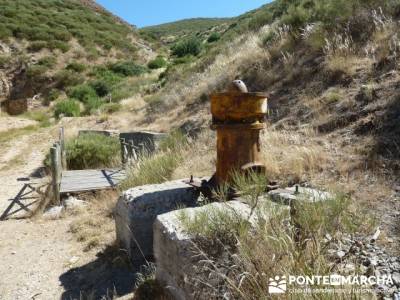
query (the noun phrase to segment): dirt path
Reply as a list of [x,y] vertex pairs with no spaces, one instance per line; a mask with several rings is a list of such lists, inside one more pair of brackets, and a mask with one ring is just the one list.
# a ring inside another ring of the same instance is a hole
[[68,233],[68,224],[65,220],[53,221],[51,223],[42,221],[32,222],[25,220],[9,220],[0,224],[0,257],[2,257],[2,261],[0,269],[0,299],[4,300],[13,299],[59,299],[64,290],[59,279],[60,275],[64,273],[71,268],[71,263],[79,258],[81,261],[80,250],[76,243]]
[[7,130],[14,129],[22,128],[24,127],[37,124],[37,122],[32,120],[21,118],[0,116],[0,132],[9,131]]
[[0,179],[2,187],[0,190],[0,215],[9,204],[9,200],[16,196],[16,195],[23,185],[23,182],[16,181],[19,178],[24,177],[28,177],[37,172],[41,168],[46,154],[53,140],[52,130],[48,128],[45,128],[31,134],[25,135],[11,140],[1,145],[0,158]]
[[[115,290],[118,295],[126,295],[131,292],[134,281],[134,273],[125,267],[115,266],[109,262],[119,255],[118,251],[111,247],[103,246],[95,248],[88,252],[84,252],[84,247],[69,230],[71,222],[78,220],[81,216],[70,216],[57,220],[44,220],[40,218],[0,221],[0,300],[34,299],[38,300],[69,299],[80,299],[83,292],[92,293],[93,299],[101,299],[105,295],[112,295]],[[24,183],[16,180],[21,177],[28,177],[40,170],[46,154],[58,134],[58,128],[54,127],[40,129],[7,141],[0,145],[0,216],[10,203],[9,199],[14,198]],[[94,128],[105,126],[95,124],[95,120],[82,118],[78,120],[66,120],[68,128],[78,129],[83,127]],[[14,122],[10,120],[4,125],[2,117],[0,123],[9,129],[21,128],[19,124],[27,125],[21,120]],[[107,255],[98,255],[106,249]],[[110,244],[116,238],[110,237]]]

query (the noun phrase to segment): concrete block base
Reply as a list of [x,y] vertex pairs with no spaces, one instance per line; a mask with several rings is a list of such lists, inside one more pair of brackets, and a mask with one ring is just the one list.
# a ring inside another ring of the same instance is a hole
[[153,254],[153,223],[157,216],[180,208],[196,206],[200,194],[193,188],[186,184],[181,180],[154,185],[149,185],[137,187],[123,192],[118,201],[115,212],[117,240],[122,248],[127,250],[132,262],[137,265],[143,263],[148,258],[152,258]]
[[[180,219],[183,213],[187,217],[192,218],[200,213],[211,213],[220,210],[224,212],[230,213],[234,216],[239,216],[245,220],[249,218],[252,209],[246,204],[239,201],[231,201],[224,203],[214,203],[200,207],[194,208],[189,208],[164,214],[158,216],[154,224],[154,254],[157,268],[156,273],[156,278],[159,283],[163,285],[174,298],[179,300],[202,299],[213,299],[208,286],[196,284],[196,282],[207,282],[211,284],[214,280],[218,281],[222,278],[212,278],[211,274],[207,271],[200,271],[202,267],[201,261],[207,260],[204,256],[200,255],[194,246],[193,239],[189,234],[185,232]],[[280,211],[286,210],[288,215],[289,208],[275,204],[267,200],[268,204],[272,211],[276,209]],[[256,217],[252,216],[249,221],[254,224],[260,216]],[[267,220],[269,216],[266,214],[262,216],[263,221]]]

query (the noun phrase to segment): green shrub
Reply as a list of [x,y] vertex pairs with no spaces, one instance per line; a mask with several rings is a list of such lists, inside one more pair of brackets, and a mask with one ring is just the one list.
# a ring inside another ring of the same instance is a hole
[[85,71],[86,67],[84,64],[76,62],[73,62],[69,63],[66,67],[67,70],[76,71],[74,72],[80,73],[84,71]]
[[125,76],[138,76],[147,72],[147,68],[130,61],[125,61],[127,62],[118,62],[110,66],[110,70],[117,74],[119,74]]
[[38,65],[44,66],[48,68],[51,68],[55,66],[56,62],[56,58],[53,56],[42,57],[38,62]]
[[294,29],[299,29],[305,26],[307,22],[309,22],[311,18],[310,13],[308,10],[301,6],[299,6],[291,5],[288,10],[286,16],[285,14],[282,18],[282,22],[287,25],[291,26]]
[[85,134],[66,142],[66,149],[68,169],[72,170],[89,169],[108,168],[117,166],[119,164],[120,156],[120,144],[118,139],[113,137],[109,137],[99,134]]
[[7,28],[2,24],[0,24],[0,40],[6,40],[10,37],[12,36],[12,31]]
[[62,89],[70,86],[74,86],[84,81],[84,78],[80,75],[75,72],[68,70],[63,70],[61,71],[55,75],[56,85],[58,88]]
[[49,91],[47,95],[46,94],[42,102],[43,105],[48,105],[52,102],[58,99],[61,95],[61,91],[60,91],[56,89],[53,89]]
[[40,65],[32,65],[28,67],[26,73],[27,77],[31,82],[35,83],[35,85],[39,83],[44,81],[46,77],[46,73],[48,69],[48,67]]
[[173,55],[179,57],[183,57],[188,55],[192,55],[195,56],[199,55],[202,49],[202,44],[200,40],[196,38],[192,38],[182,41],[181,41],[174,45],[171,50]]
[[148,63],[148,68],[153,69],[159,69],[165,67],[167,64],[166,60],[161,56],[158,56],[157,58],[153,60]]
[[89,84],[91,85],[91,86],[95,91],[98,96],[101,97],[107,96],[111,91],[112,85],[111,83],[106,81],[107,80],[98,80]]
[[80,101],[86,103],[86,101],[90,98],[98,97],[97,96],[95,89],[91,86],[87,84],[82,84],[72,88],[67,91],[67,95],[72,98],[78,99]]
[[10,63],[12,59],[11,56],[1,55],[0,56],[0,68],[4,68]]
[[80,103],[74,100],[62,100],[56,104],[54,110],[54,114],[56,118],[59,118],[62,113],[65,117],[79,117],[80,115]]
[[46,48],[47,48],[48,45],[46,41],[34,41],[32,42],[31,42],[27,49],[28,51],[33,52],[38,52],[43,49]]
[[89,115],[91,114],[95,114],[104,103],[104,101],[100,98],[96,96],[97,97],[94,97],[86,98],[84,103],[85,105],[85,113]]
[[207,41],[208,43],[212,43],[217,41],[220,40],[221,36],[219,33],[215,32],[214,32],[208,37]]
[[58,49],[62,51],[64,53],[68,52],[70,48],[69,44],[65,42],[59,41],[49,41],[47,47],[52,50]]
[[264,26],[264,25],[272,23],[273,19],[273,16],[271,12],[269,11],[265,11],[260,14],[255,16],[252,18],[251,19],[248,24],[248,28],[251,30],[257,30]]

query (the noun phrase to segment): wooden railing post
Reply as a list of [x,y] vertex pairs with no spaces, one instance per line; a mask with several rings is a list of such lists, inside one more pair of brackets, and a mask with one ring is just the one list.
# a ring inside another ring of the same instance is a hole
[[65,138],[64,129],[62,126],[60,129],[60,135],[59,139],[61,150],[61,161],[62,169],[66,169],[67,167],[66,153],[65,144]]
[[125,164],[126,163],[126,159],[125,150],[126,152],[125,140],[124,138],[120,138],[121,152],[121,160],[122,164]]
[[56,203],[60,203],[60,189],[61,173],[60,148],[58,144],[54,144],[54,146],[50,149],[51,157],[52,178],[52,185],[53,189],[54,199]]

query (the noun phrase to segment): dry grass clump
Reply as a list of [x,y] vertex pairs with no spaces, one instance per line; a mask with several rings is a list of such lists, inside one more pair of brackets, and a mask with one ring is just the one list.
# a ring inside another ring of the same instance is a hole
[[206,130],[199,135],[185,150],[182,156],[182,160],[173,173],[172,176],[173,179],[178,179],[187,178],[193,175],[196,177],[212,176],[215,170],[216,148],[216,140],[215,133],[210,130]]
[[184,151],[187,146],[187,138],[180,132],[172,132],[169,137],[164,140],[160,143],[158,152],[152,155],[144,155],[128,169],[128,173],[126,178],[119,186],[120,190],[126,190],[138,186],[149,184],[156,184],[164,182],[172,178],[172,174],[181,162]]
[[266,164],[267,172],[268,176],[274,178],[281,178],[293,182],[299,182],[307,179],[321,171],[327,164],[328,160],[328,154],[322,145],[317,142],[315,133],[308,131],[304,133],[281,130],[281,131],[269,129],[262,134],[262,147],[263,157]]
[[375,30],[372,35],[370,43],[365,47],[365,53],[367,57],[371,57],[375,62],[380,63],[384,63],[389,60],[393,60],[397,63],[400,47],[400,39],[398,35],[399,23],[394,21],[393,19],[385,15],[381,9],[372,11],[371,16],[373,22],[375,27]]
[[114,240],[115,225],[113,217],[113,210],[116,204],[118,197],[117,191],[103,191],[93,194],[87,194],[80,197],[88,202],[86,207],[69,210],[67,213],[71,216],[76,216],[70,225],[70,232],[76,236],[76,239],[84,244],[84,251],[90,251],[91,249],[106,245]]

